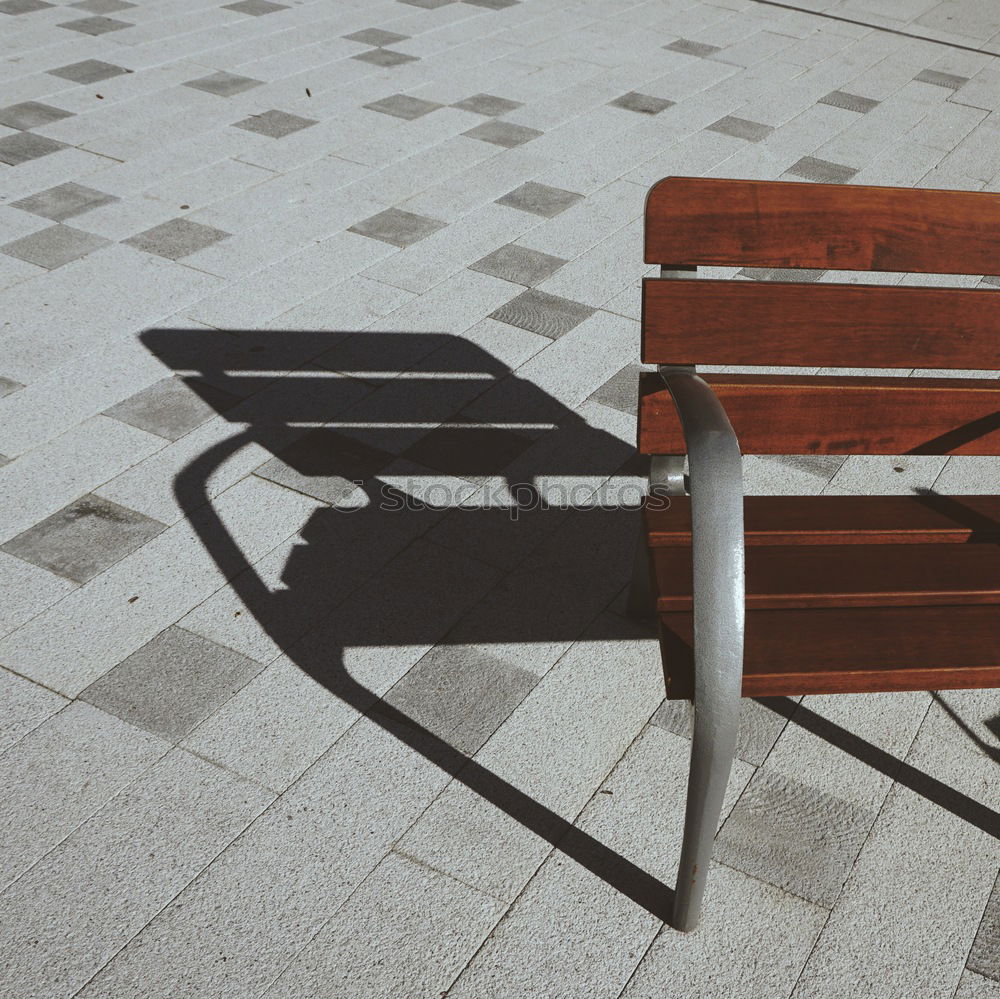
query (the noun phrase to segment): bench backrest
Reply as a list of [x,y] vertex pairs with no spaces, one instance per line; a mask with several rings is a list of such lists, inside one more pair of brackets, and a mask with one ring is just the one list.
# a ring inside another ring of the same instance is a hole
[[[645,260],[677,273],[705,265],[1000,275],[1000,194],[973,192],[676,177],[662,180],[651,189],[646,206]],[[642,359],[645,363],[675,365],[759,365],[925,369],[1000,369],[1000,290],[674,278],[643,281]],[[1000,379],[718,375],[710,377],[746,453],[879,454],[1000,454]],[[683,453],[683,437],[667,393],[656,379],[644,378],[641,389],[639,446],[645,454]]]

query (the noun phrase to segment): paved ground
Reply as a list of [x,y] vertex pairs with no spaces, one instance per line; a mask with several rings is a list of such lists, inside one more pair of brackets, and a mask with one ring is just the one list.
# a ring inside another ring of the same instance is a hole
[[[19,997],[618,997],[1000,997],[998,702],[994,691],[749,703],[702,929],[683,937],[659,919],[677,863],[687,753],[686,716],[663,698],[655,640],[621,614],[635,515],[617,508],[640,484],[631,460],[642,201],[651,182],[674,173],[1000,190],[1000,7],[988,0],[800,0],[801,11],[761,0],[239,0],[84,1],[0,0],[0,288],[0,590],[3,995]],[[751,491],[997,491],[997,461],[912,458],[746,460]],[[530,482],[551,508],[531,509]]]

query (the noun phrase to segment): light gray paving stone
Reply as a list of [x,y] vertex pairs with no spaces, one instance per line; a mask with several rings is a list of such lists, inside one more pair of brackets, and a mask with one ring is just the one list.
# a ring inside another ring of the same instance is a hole
[[5,552],[77,583],[86,582],[160,533],[165,525],[99,497],[88,494],[6,542],[1,548]]
[[909,494],[921,488],[929,488],[935,484],[949,460],[947,456],[923,455],[883,456],[851,455],[843,463],[824,489],[825,493],[833,495],[857,494],[864,495],[895,494]]
[[530,181],[497,199],[497,203],[547,218],[552,218],[568,208],[580,199],[582,195]]
[[34,101],[29,101],[0,108],[0,125],[19,130],[28,130],[38,127],[48,125],[66,118],[73,117],[73,113],[53,106]]
[[0,610],[0,636],[8,634],[37,614],[44,610],[74,588],[73,582],[4,552],[0,557],[0,587],[7,596]]
[[224,412],[238,402],[237,397],[207,384],[187,385],[183,379],[176,376],[159,381],[104,411],[105,415],[169,440],[174,441],[200,426],[219,412]]
[[470,265],[470,269],[509,281],[531,287],[547,278],[566,262],[564,259],[512,243],[504,246]]
[[[68,704],[65,698],[4,669],[0,669],[0,688],[3,692],[0,720],[0,753],[5,751]],[[5,573],[7,560],[0,559],[0,573]]]
[[497,117],[508,113],[524,106],[521,102],[489,94],[478,94],[454,103],[453,107],[489,117]]
[[492,313],[489,318],[555,339],[561,337],[594,314],[595,309],[589,306],[540,291],[535,288],[522,293]]
[[85,186],[70,182],[49,189],[12,203],[13,207],[57,222],[61,222],[104,205],[119,201],[117,197]]
[[1000,983],[967,970],[962,975],[958,989],[955,994],[955,999],[996,999],[1000,994]]
[[355,55],[350,58],[372,64],[384,68],[389,68],[416,61],[420,58],[385,48],[376,48]]
[[342,36],[346,39],[368,45],[379,47],[393,44],[405,40],[411,36],[388,31],[378,28],[367,28]]
[[222,97],[231,97],[245,92],[258,86],[263,85],[263,81],[225,71],[219,71],[203,77],[185,82],[183,85]]
[[812,157],[807,155],[799,160],[789,168],[788,172],[792,174],[815,182],[841,184],[849,182],[858,172],[857,168]]
[[968,970],[1000,983],[1000,877],[998,877],[975,938],[967,964]]
[[183,218],[176,218],[147,230],[123,241],[127,245],[134,247],[139,250],[172,260],[177,260],[210,246],[222,239],[228,238],[231,234],[215,228]]
[[66,79],[79,84],[86,84],[98,82],[122,75],[129,74],[132,70],[97,59],[88,59],[46,71],[51,75]]
[[948,460],[939,476],[934,480],[933,487],[935,491],[945,494],[990,494],[996,492],[996,484],[1000,478],[1000,459],[995,457],[951,456]]
[[503,912],[503,904],[445,875],[391,852],[376,868],[346,904],[325,925],[315,939],[266,992],[267,999],[298,996],[317,991],[351,991],[361,981],[370,992],[390,999],[407,999],[412,995],[444,993],[458,974],[467,955],[491,929]]
[[703,58],[706,58],[720,51],[722,47],[696,41],[681,38],[665,46],[667,50],[695,56]]
[[0,757],[4,794],[0,822],[5,830],[0,845],[0,884],[7,886],[167,752],[168,744],[88,705],[71,704],[28,733]]
[[5,915],[4,950],[14,958],[7,970],[26,995],[71,996],[265,808],[273,796],[183,752],[174,752],[138,779],[15,883],[0,899]]
[[845,91],[835,90],[820,99],[820,103],[842,108],[862,114],[866,114],[879,105],[879,101],[853,94]]
[[753,142],[759,142],[764,139],[773,131],[772,127],[733,116],[727,116],[706,127],[712,131]]
[[407,247],[444,227],[446,223],[396,208],[392,208],[350,226],[349,231],[401,247]]
[[20,132],[3,136],[0,140],[0,163],[16,166],[51,154],[67,148],[67,144],[33,133]]
[[443,105],[404,94],[395,94],[377,101],[364,105],[365,108],[406,120],[414,120],[442,107]]
[[177,627],[170,627],[81,692],[80,699],[164,739],[177,742],[245,685],[259,670],[259,665],[239,654]]
[[315,119],[311,119],[278,110],[272,109],[252,116],[235,123],[234,126],[255,133],[278,139],[282,138],[318,123]]
[[629,92],[610,102],[610,106],[623,108],[635,112],[654,116],[671,107],[675,106],[676,102],[642,93],[634,92]]
[[275,3],[270,0],[241,0],[235,3],[222,5],[222,9],[229,10],[257,17],[283,10],[289,9],[288,5]]
[[51,270],[55,269],[80,258],[109,244],[110,240],[98,235],[61,224],[57,224],[16,240],[0,247],[1,252]]
[[497,120],[491,120],[478,125],[462,134],[468,137],[507,148],[512,148],[530,141],[544,133],[535,129],[505,121]]
[[927,69],[920,72],[914,79],[920,82],[926,83],[953,90],[958,90],[968,82],[968,78],[931,69]]
[[134,26],[133,23],[102,16],[92,16],[62,23],[57,26],[88,35],[96,36],[125,29]]

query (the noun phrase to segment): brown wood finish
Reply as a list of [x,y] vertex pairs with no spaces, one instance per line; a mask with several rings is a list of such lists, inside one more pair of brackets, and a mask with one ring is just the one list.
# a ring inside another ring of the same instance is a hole
[[645,216],[645,262],[650,264],[820,268],[941,273],[996,274],[1000,265],[996,242],[1000,224],[1000,194],[976,192],[706,178],[672,177],[657,182],[647,197]]
[[[1000,380],[799,376],[705,375],[727,413],[744,454],[932,454],[1000,455]],[[668,391],[656,374],[646,374],[640,378],[639,450],[648,454],[685,454],[683,435]]]
[[994,290],[739,281],[647,279],[643,283],[642,324],[642,362],[660,364],[679,364],[1000,369],[1000,292]]
[[[743,696],[791,696],[807,693],[834,693],[1000,687],[1000,613],[995,606],[944,606],[756,611],[747,613]],[[661,615],[661,642],[669,699],[693,697],[692,622],[690,612]]]
[[[894,496],[754,496],[744,498],[745,544],[749,547],[772,545],[958,544],[981,541],[1000,542],[1000,496],[962,496],[952,497],[931,494]],[[691,545],[691,516],[690,497],[648,498],[643,513],[646,536],[650,548]]]

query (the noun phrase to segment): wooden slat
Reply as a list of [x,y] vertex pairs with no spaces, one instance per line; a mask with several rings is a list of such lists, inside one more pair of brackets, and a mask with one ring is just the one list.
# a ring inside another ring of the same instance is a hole
[[[919,606],[1000,604],[1000,546],[994,543],[927,545],[912,544],[851,546],[754,546],[746,551],[746,606],[748,610],[786,608]],[[693,606],[691,549],[686,547],[664,547],[652,549],[658,613],[690,610]]]
[[[1000,614],[995,606],[950,607],[946,606],[756,611],[747,614],[743,696],[794,696],[800,694],[1000,687]],[[661,616],[661,642],[667,679],[668,698],[691,698],[693,691],[691,614],[675,613]]]
[[[799,376],[705,375],[726,410],[744,453],[767,454],[941,454],[1000,455],[1000,380]],[[648,454],[685,453],[683,435],[668,391],[656,374],[649,373],[640,378],[639,451]]]
[[997,274],[999,265],[1000,194],[976,192],[705,178],[669,177],[655,184],[646,199],[645,262],[658,264],[821,268],[942,273]]
[[[942,496],[930,494],[914,496],[757,496],[744,498],[745,542],[747,546],[778,545],[959,544],[982,541],[1000,541],[1000,496]],[[690,497],[649,498],[643,512],[647,542],[652,548],[691,545],[691,516]]]
[[670,364],[835,366],[1000,369],[1000,291],[968,289],[736,281],[647,279],[643,283],[643,363]]

